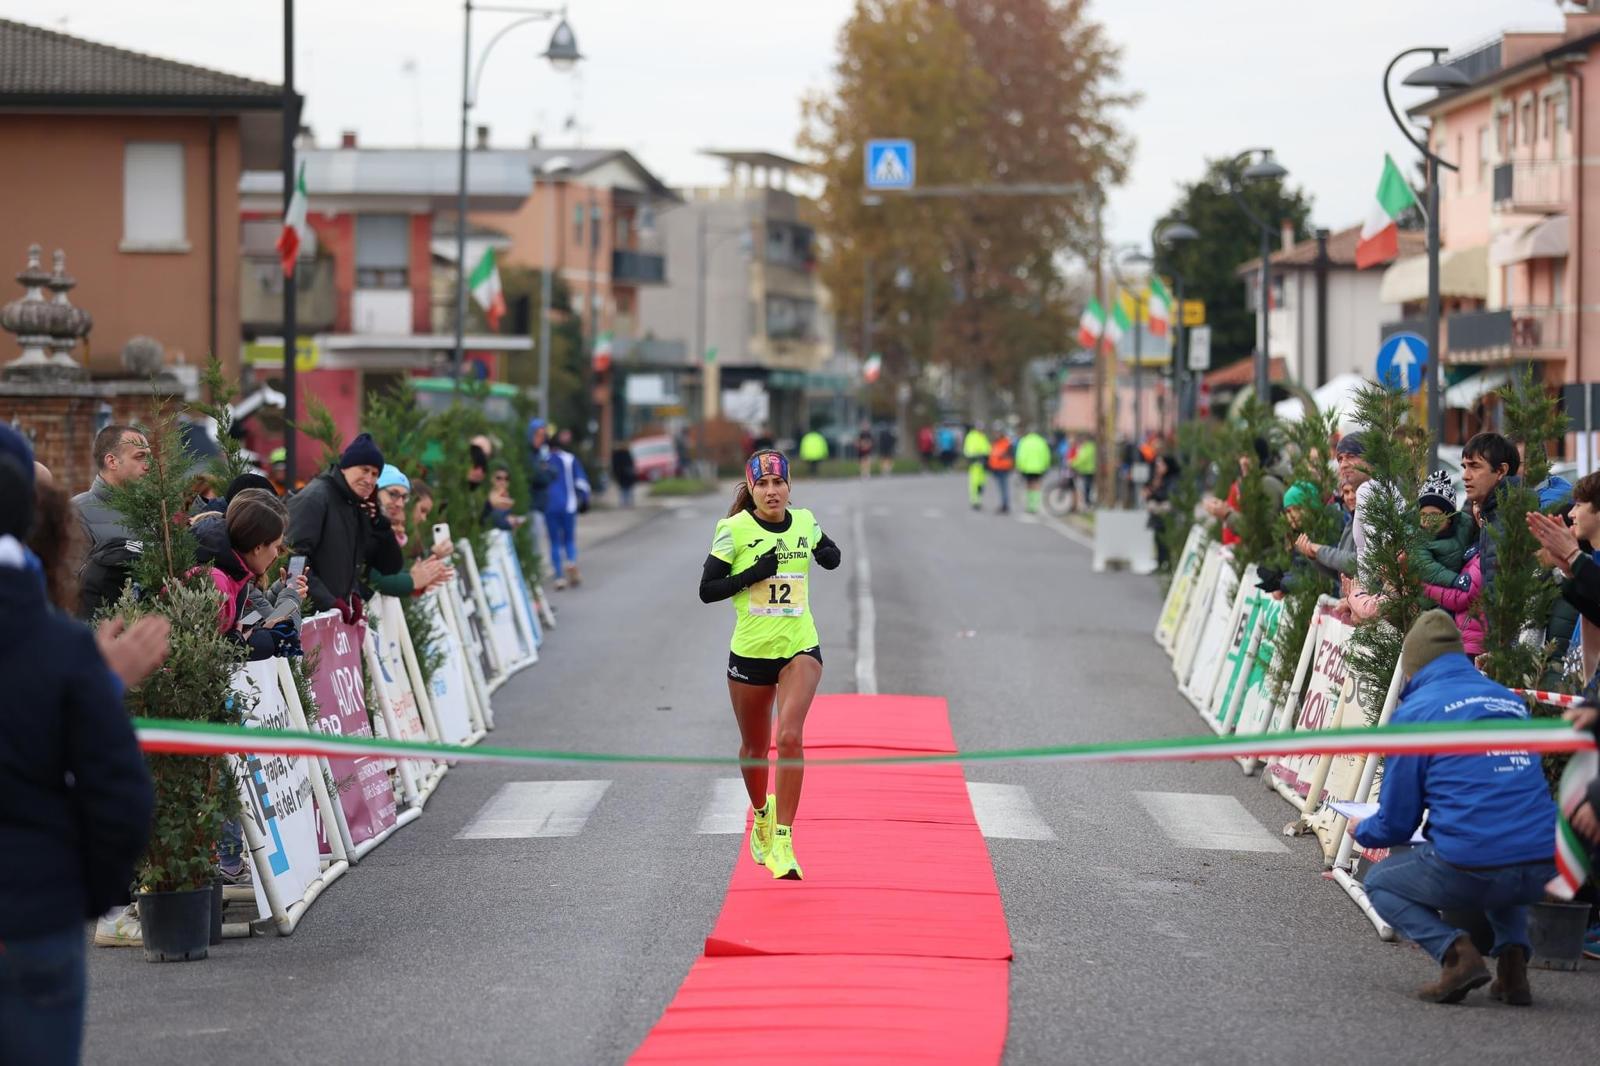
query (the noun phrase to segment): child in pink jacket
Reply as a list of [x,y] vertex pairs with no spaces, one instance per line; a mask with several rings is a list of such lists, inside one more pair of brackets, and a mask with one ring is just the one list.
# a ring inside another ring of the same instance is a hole
[[1468,656],[1475,656],[1485,651],[1486,625],[1481,613],[1477,609],[1477,601],[1482,591],[1482,579],[1478,551],[1475,545],[1466,552],[1464,565],[1455,582],[1448,586],[1426,584],[1422,586],[1424,593],[1446,610],[1451,611],[1461,633],[1464,650]]

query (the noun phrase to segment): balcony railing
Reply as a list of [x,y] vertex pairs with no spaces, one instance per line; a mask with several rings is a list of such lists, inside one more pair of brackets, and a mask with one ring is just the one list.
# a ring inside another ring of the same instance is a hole
[[[284,276],[278,256],[268,257],[245,257],[242,262],[240,281],[241,324],[249,328],[279,327],[282,321]],[[299,260],[296,269],[297,298],[296,303],[297,327],[303,330],[326,330],[334,325],[337,312],[337,297],[334,279],[334,263],[331,258]]]
[[1566,210],[1572,200],[1573,180],[1573,164],[1569,161],[1514,161],[1496,166],[1493,175],[1494,208],[1499,211],[1545,213],[1552,213]]
[[1446,321],[1448,354],[1458,361],[1479,362],[1500,358],[1541,358],[1565,353],[1572,343],[1573,317],[1571,309],[1563,306],[1523,306],[1500,310],[1464,312],[1449,315]]
[[618,249],[613,252],[611,274],[613,282],[629,284],[665,284],[665,259],[663,255]]

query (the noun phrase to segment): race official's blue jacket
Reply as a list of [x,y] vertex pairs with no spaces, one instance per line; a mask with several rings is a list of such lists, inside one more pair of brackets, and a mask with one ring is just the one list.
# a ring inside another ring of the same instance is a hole
[[545,510],[547,514],[576,514],[585,507],[591,492],[591,487],[581,461],[570,451],[553,449],[545,464],[552,475],[549,484]]
[[[1523,751],[1502,751],[1476,755],[1392,755],[1385,758],[1379,812],[1356,825],[1355,840],[1369,848],[1407,844],[1427,811],[1427,835],[1442,860],[1458,866],[1483,867],[1552,859],[1554,852],[1557,809],[1549,793],[1539,754]],[[1528,718],[1527,706],[1509,690],[1483,676],[1465,654],[1452,651],[1424,666],[1407,684],[1392,719],[1393,724]]]

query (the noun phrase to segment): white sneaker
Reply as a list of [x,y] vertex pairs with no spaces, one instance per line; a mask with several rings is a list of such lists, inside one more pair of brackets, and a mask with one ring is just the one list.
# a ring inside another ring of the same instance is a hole
[[97,921],[94,940],[95,946],[110,947],[141,947],[143,943],[139,919],[136,904],[129,904],[124,907],[115,909],[108,913]]

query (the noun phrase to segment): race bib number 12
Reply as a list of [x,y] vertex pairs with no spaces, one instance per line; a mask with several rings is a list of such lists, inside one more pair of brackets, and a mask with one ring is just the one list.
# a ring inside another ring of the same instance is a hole
[[749,614],[753,616],[780,617],[802,617],[806,612],[806,575],[802,573],[780,573],[756,583],[749,589]]

